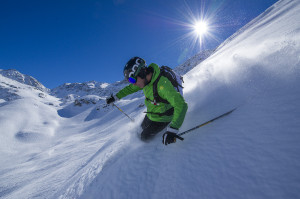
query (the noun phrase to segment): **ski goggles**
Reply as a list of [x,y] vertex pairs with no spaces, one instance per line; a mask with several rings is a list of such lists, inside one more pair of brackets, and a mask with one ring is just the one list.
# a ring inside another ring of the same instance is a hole
[[128,78],[129,83],[134,84],[137,82],[137,78],[131,77]]
[[146,64],[141,64],[140,66],[134,67],[132,68],[136,70],[134,70],[131,72],[130,72],[128,76],[129,76],[128,81],[133,84],[135,84],[137,81],[137,77],[139,74],[141,70],[145,65]]

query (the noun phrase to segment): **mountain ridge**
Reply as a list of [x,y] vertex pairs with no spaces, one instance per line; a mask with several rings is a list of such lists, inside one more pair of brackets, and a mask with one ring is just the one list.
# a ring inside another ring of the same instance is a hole
[[[33,77],[28,75],[23,74],[15,69],[0,69],[0,74],[5,77],[16,81],[23,84],[31,86],[43,92],[56,97],[64,99],[70,99],[74,100],[82,97],[88,95],[96,95],[101,97],[105,97],[117,92],[128,84],[128,82],[123,80],[112,83],[111,84],[103,82],[91,81],[80,83],[65,83],[55,88],[51,89],[46,88],[43,84]],[[195,55],[187,60],[182,64],[174,68],[174,69],[178,74],[183,75],[189,71],[210,56],[215,50],[206,50]],[[18,99],[17,95],[11,95],[11,98],[7,93],[4,97],[8,100]]]

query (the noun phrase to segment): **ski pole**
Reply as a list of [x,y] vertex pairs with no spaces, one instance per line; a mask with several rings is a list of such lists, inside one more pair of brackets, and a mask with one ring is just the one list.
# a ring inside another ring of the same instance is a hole
[[230,114],[231,113],[235,110],[237,109],[236,108],[232,109],[232,110],[225,113],[217,117],[206,122],[192,128],[183,132],[178,134],[180,136],[181,136],[194,130],[199,128],[212,122],[225,116]]
[[114,106],[125,115],[133,122],[134,122],[134,119],[133,119],[128,115],[121,109],[113,103],[111,104]]

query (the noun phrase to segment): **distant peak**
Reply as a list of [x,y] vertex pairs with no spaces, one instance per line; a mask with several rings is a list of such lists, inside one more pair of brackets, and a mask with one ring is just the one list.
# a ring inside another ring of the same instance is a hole
[[21,73],[15,69],[0,69],[0,75],[1,75],[5,77],[16,81],[20,83],[35,87],[36,88],[42,91],[48,91],[48,89],[37,80],[31,76],[27,75]]

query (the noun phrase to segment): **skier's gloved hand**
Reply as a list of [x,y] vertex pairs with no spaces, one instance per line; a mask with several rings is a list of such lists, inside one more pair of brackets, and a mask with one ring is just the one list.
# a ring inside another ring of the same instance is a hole
[[180,139],[182,141],[185,139],[177,135],[178,131],[178,129],[175,129],[171,127],[168,127],[166,132],[163,135],[162,143],[166,145],[173,143],[177,142],[176,141],[176,138]]
[[112,94],[111,95],[111,96],[106,99],[106,103],[109,104],[110,104],[116,101],[117,99],[118,101],[118,98]]

